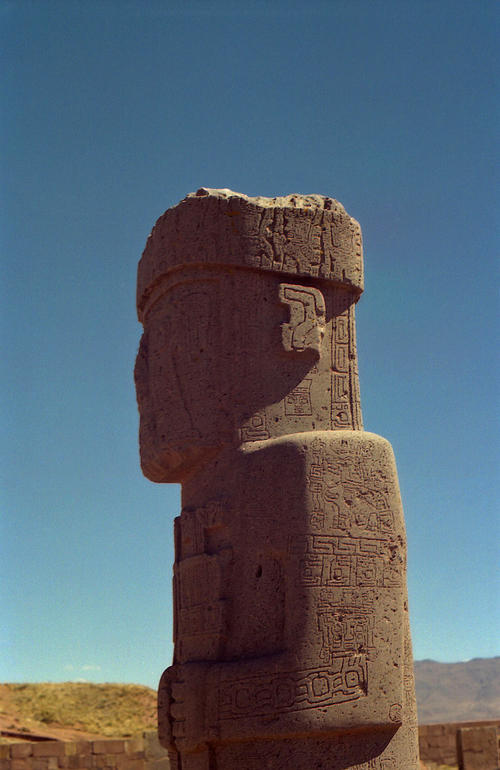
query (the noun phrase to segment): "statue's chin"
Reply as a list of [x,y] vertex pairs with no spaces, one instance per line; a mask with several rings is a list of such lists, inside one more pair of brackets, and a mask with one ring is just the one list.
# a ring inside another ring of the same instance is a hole
[[181,483],[199,471],[204,465],[215,457],[221,450],[222,446],[184,446],[180,444],[175,446],[171,445],[159,449],[153,452],[149,451],[141,446],[141,467],[144,475],[151,481],[158,483]]

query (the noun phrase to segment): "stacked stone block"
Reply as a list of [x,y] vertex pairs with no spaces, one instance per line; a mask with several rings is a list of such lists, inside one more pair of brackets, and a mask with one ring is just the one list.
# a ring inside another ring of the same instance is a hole
[[170,765],[166,752],[159,744],[156,733],[150,732],[138,737],[127,739],[106,739],[90,741],[48,741],[17,743],[0,745],[0,770],[91,770],[95,768],[102,770],[169,770]]
[[499,770],[500,766],[499,743],[499,738],[497,728],[494,725],[490,726],[483,726],[459,729],[457,733],[457,748],[459,767],[460,770]]
[[[420,757],[423,762],[431,762],[453,766],[457,766],[462,761],[462,770],[476,770],[476,766],[483,770],[496,770],[500,763],[494,764],[484,764],[486,758],[480,757],[483,764],[477,765],[471,764],[474,760],[472,748],[477,742],[482,746],[483,737],[489,736],[486,741],[494,743],[498,750],[500,735],[500,719],[481,722],[466,722],[438,723],[419,726],[419,745]],[[463,744],[465,751],[460,748]],[[466,733],[465,738],[460,737]]]
[[451,765],[456,765],[457,761],[456,739],[457,729],[457,724],[432,724],[430,725],[424,725],[419,727],[419,748],[420,758],[424,761],[429,761]]

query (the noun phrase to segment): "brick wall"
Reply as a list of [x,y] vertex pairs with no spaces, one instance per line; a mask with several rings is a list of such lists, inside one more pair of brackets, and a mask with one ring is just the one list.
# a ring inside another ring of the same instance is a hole
[[[496,728],[497,734],[500,730],[500,719],[481,722],[464,722],[423,725],[419,725],[419,742],[420,758],[424,761],[432,761],[438,763],[458,766],[459,762],[457,747],[457,743],[459,739],[459,732],[463,729],[472,728],[476,729],[487,728]],[[484,770],[497,770],[497,767],[485,767]],[[467,770],[467,764],[464,769]]]
[[170,765],[166,751],[160,746],[155,732],[145,732],[143,736],[131,739],[106,739],[90,741],[47,741],[6,744],[0,745],[0,770],[89,770],[95,768],[102,770],[170,770]]
[[[147,731],[140,737],[129,739],[105,739],[90,741],[48,741],[5,744],[0,745],[0,770],[92,770],[96,767],[100,770],[171,770],[167,752],[161,747],[154,731]],[[477,755],[477,743],[486,746],[494,728],[497,738],[500,731],[500,720],[484,722],[469,722],[423,725],[419,727],[420,756],[422,760],[455,766],[459,766],[458,747],[460,755],[460,765],[463,770],[476,770],[476,765],[470,764]],[[487,766],[480,770],[497,770],[496,766]],[[481,727],[488,731],[488,735],[481,736]],[[466,731],[473,728],[473,732]]]
[[499,734],[498,727],[494,725],[486,726],[467,727],[463,727],[458,730],[457,739],[457,746],[459,766],[460,770],[496,770],[500,770]]

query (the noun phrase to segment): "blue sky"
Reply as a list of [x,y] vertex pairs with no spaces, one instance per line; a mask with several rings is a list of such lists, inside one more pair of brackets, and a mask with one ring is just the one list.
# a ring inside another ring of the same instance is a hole
[[499,110],[497,85],[499,5],[491,0],[401,0],[257,1],[3,0],[0,5],[2,146],[0,235],[4,278],[2,289],[2,469],[0,681],[95,681],[155,683],[171,659],[171,581],[173,517],[179,512],[179,487],[152,484],[140,475],[137,444],[138,421],[132,374],[140,333],[134,307],[136,266],[151,227],[163,211],[200,186],[228,187],[253,196],[319,192],[336,198],[362,223],[365,246],[366,289],[357,310],[360,379],[365,428],[389,438],[396,453],[409,540],[409,593],[415,657],[454,661],[499,654],[498,515],[498,365],[494,347],[498,332],[498,179],[495,175]]

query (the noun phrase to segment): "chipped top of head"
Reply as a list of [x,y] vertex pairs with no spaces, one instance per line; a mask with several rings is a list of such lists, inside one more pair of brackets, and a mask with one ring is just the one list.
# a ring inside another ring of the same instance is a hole
[[157,294],[161,284],[171,271],[184,267],[211,265],[236,267],[276,273],[290,277],[305,277],[340,286],[352,292],[357,300],[363,289],[362,235],[359,223],[347,214],[342,204],[332,198],[319,195],[291,195],[272,198],[252,197],[223,188],[219,189],[201,187],[167,210],[157,221],[148,239],[138,268],[137,301],[139,320],[143,321],[152,297]]
[[243,193],[236,192],[228,188],[217,188],[201,187],[196,192],[188,194],[180,203],[191,198],[196,198],[210,196],[218,198],[229,199],[240,198],[261,207],[273,207],[303,209],[312,208],[337,211],[346,213],[344,208],[341,203],[330,197],[317,194],[292,194],[285,196],[268,197],[260,196],[249,196]]

